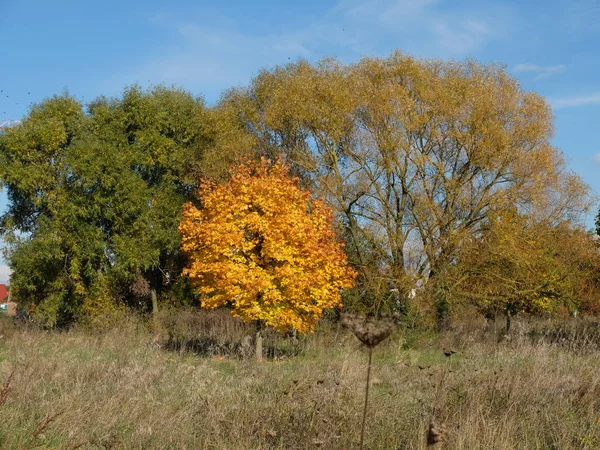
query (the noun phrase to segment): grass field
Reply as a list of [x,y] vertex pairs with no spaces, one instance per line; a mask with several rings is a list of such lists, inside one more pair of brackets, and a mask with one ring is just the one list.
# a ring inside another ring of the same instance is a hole
[[[5,382],[0,394],[0,448],[13,449],[51,448],[56,449],[309,449],[352,449],[358,447],[367,357],[352,334],[334,325],[302,340],[271,336],[265,341],[270,355],[278,355],[261,363],[239,355],[240,346],[219,344],[218,339],[198,332],[197,336],[158,345],[145,327],[133,324],[103,334],[93,335],[78,331],[59,333],[33,329],[11,330],[5,323],[0,346],[0,382]],[[375,349],[365,448],[374,449],[426,449],[426,433],[431,420],[448,431],[442,449],[559,449],[600,448],[600,356],[593,341],[575,346],[564,338],[532,340],[519,330],[512,340],[498,344],[494,338],[477,332],[455,331],[441,335],[400,331]],[[458,353],[447,358],[440,349],[453,348]],[[244,332],[244,327],[232,328],[228,333]],[[203,340],[213,343],[202,348]]]

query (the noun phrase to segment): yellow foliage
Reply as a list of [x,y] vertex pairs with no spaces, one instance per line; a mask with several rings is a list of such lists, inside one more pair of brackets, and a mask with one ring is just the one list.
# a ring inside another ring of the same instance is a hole
[[219,185],[203,180],[198,194],[203,206],[200,210],[191,203],[185,205],[179,230],[182,235],[182,246],[189,258],[189,266],[183,271],[197,287],[204,308],[231,307],[233,315],[247,321],[260,321],[265,325],[280,330],[294,329],[304,333],[312,331],[323,311],[341,304],[340,290],[352,286],[355,274],[348,266],[342,244],[337,241],[332,225],[333,213],[321,200],[313,199],[311,193],[298,187],[298,180],[289,176],[287,166],[281,161],[274,163],[264,159],[257,165],[242,165],[236,168],[227,184]]
[[576,306],[589,296],[586,280],[592,280],[598,263],[598,258],[592,238],[584,230],[565,223],[558,225],[546,222],[538,222],[521,214],[515,208],[498,211],[490,216],[490,220],[480,231],[480,235],[463,245],[455,263],[449,271],[451,286],[458,296],[473,300],[485,311],[509,309],[513,312],[524,311],[531,312],[550,312],[561,306],[570,304]]
[[[364,58],[350,66],[329,58],[314,65],[303,61],[260,72],[247,88],[229,91],[219,106],[232,112],[253,135],[261,148],[283,153],[293,162],[296,173],[309,174],[316,192],[327,199],[340,219],[347,224],[348,242],[357,249],[367,242],[372,251],[353,252],[352,257],[365,280],[374,285],[368,271],[374,267],[383,271],[401,292],[429,282],[451,265],[460,249],[486,223],[493,212],[518,206],[519,211],[540,221],[560,222],[575,219],[591,205],[588,188],[577,175],[569,172],[562,155],[551,143],[553,129],[551,108],[541,96],[526,91],[498,64],[485,65],[472,60],[460,62],[414,58],[396,51],[387,58]],[[367,255],[378,256],[377,264],[372,264]]]

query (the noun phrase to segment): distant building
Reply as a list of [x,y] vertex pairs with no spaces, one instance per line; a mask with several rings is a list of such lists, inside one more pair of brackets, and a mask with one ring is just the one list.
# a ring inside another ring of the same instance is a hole
[[0,284],[0,303],[5,303],[9,301],[9,292],[7,286],[4,284]]
[[0,284],[0,313],[3,313],[13,317],[16,317],[18,313],[18,305],[14,302],[11,301],[10,294],[9,290],[5,284]]

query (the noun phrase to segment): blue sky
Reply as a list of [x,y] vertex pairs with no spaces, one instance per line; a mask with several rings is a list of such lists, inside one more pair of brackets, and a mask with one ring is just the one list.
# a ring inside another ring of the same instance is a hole
[[[600,145],[597,135],[600,119],[600,0],[524,1],[495,2],[448,0],[350,0],[287,2],[266,0],[217,2],[195,1],[166,2],[137,0],[92,2],[31,0],[26,2],[0,0],[0,115],[0,119],[18,119],[27,113],[29,105],[66,89],[85,103],[99,95],[118,95],[127,84],[138,83],[144,86],[162,84],[182,86],[213,104],[224,89],[245,84],[259,69],[303,58],[314,61],[330,55],[350,63],[364,56],[386,56],[396,48],[415,56],[460,59],[472,57],[485,62],[495,61],[505,65],[527,90],[533,90],[546,97],[554,108],[556,131],[554,144],[565,153],[572,169],[579,173],[596,192],[600,194]],[[0,210],[6,206],[6,196],[0,193]],[[0,282],[6,269],[0,267]]]

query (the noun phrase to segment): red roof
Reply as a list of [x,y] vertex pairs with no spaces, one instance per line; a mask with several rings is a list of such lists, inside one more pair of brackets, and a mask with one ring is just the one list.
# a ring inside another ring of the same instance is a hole
[[8,294],[8,290],[6,285],[4,284],[0,284],[0,302],[4,302],[7,300]]

